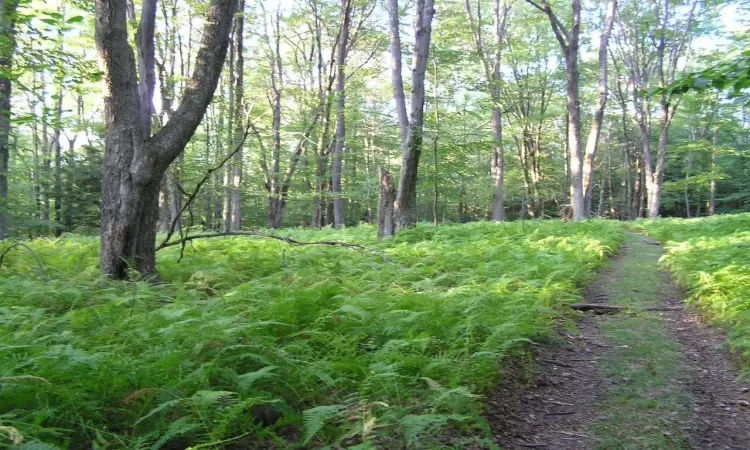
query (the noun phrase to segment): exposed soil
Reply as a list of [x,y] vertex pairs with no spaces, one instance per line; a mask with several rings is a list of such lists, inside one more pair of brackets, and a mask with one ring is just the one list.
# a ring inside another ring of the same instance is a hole
[[[568,450],[581,450],[613,447],[605,445],[597,434],[597,425],[606,422],[609,412],[601,409],[601,402],[607,394],[607,387],[618,382],[617,377],[607,378],[600,368],[604,360],[612,357],[613,343],[607,340],[601,326],[608,317],[586,312],[576,323],[576,331],[572,332],[560,328],[552,345],[537,346],[534,351],[533,380],[529,380],[531,370],[520,365],[507,369],[503,383],[488,396],[486,415],[496,441],[504,449],[523,449],[534,448]],[[750,450],[750,383],[737,381],[737,372],[732,365],[725,338],[721,332],[706,325],[694,313],[687,310],[656,312],[663,319],[681,352],[682,370],[671,379],[690,401],[687,407],[691,417],[681,427],[690,442],[673,448]],[[623,265],[616,259],[609,269],[603,270],[585,292],[585,303],[608,303],[607,287],[622,275]],[[676,287],[668,273],[663,273],[663,280],[655,293],[666,306],[683,305],[683,293]],[[618,258],[633,258],[638,249],[625,245]],[[659,245],[645,238],[640,238],[642,244]],[[617,448],[663,448],[652,446]]]

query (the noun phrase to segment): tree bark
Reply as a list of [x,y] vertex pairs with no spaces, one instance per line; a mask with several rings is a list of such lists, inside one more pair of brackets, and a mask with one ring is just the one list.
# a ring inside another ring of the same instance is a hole
[[494,0],[494,45],[492,54],[485,47],[484,40],[482,34],[482,25],[481,4],[477,4],[476,18],[472,10],[470,0],[466,0],[465,6],[474,38],[476,50],[480,55],[485,73],[485,77],[490,93],[492,123],[493,149],[491,160],[491,167],[493,182],[493,195],[492,220],[499,221],[504,221],[504,151],[502,139],[501,82],[501,47],[507,30],[508,16],[511,8],[507,3],[501,7],[500,0]]
[[4,240],[8,234],[9,221],[8,206],[8,174],[9,166],[11,121],[10,123],[12,82],[9,76],[13,54],[15,50],[15,36],[16,12],[19,0],[3,0],[0,4],[0,39],[3,43],[0,47],[0,70],[3,74],[0,78],[0,240]]
[[242,226],[241,193],[241,189],[243,170],[243,151],[242,147],[245,133],[244,110],[244,47],[243,43],[245,0],[239,0],[238,13],[235,18],[233,46],[236,59],[233,67],[235,84],[234,89],[234,146],[228,150],[233,151],[239,146],[240,148],[234,156],[230,169],[231,194],[230,203],[229,231],[239,231]]
[[588,216],[592,210],[593,180],[593,172],[604,115],[606,105],[608,97],[608,87],[607,83],[608,71],[608,43],[613,28],[615,13],[617,6],[617,0],[611,0],[608,2],[605,19],[605,25],[600,37],[598,56],[598,65],[599,69],[598,78],[598,101],[593,113],[592,123],[586,146],[584,157],[583,168],[584,208]]
[[[416,225],[418,218],[416,191],[419,161],[422,149],[425,93],[425,81],[427,61],[430,46],[432,27],[432,20],[434,13],[434,0],[416,0],[414,55],[412,65],[412,77],[409,125],[405,143],[402,148],[402,162],[399,185],[394,206],[395,224],[396,230]],[[395,4],[397,0],[390,0]]]
[[340,228],[344,226],[345,219],[344,214],[344,200],[342,196],[342,157],[346,141],[346,121],[345,107],[346,103],[345,92],[346,72],[345,68],[349,41],[349,31],[351,19],[351,0],[342,0],[341,5],[341,24],[339,33],[337,57],[336,63],[337,67],[336,98],[337,96],[336,140],[332,157],[332,167],[331,190],[333,196],[334,228]]
[[64,89],[61,79],[58,87],[55,112],[55,122],[53,132],[53,144],[55,149],[54,190],[54,198],[55,204],[54,208],[55,214],[55,227],[54,232],[55,236],[60,236],[64,230],[63,219],[63,189],[62,166],[62,147],[61,138]]
[[394,210],[395,190],[391,174],[385,168],[379,167],[380,187],[377,213],[378,219],[378,238],[393,236],[395,233]]
[[566,107],[568,119],[567,128],[567,140],[569,152],[569,159],[571,184],[570,188],[574,221],[584,220],[585,216],[585,211],[582,172],[583,168],[581,137],[581,125],[579,83],[579,40],[581,20],[581,0],[572,0],[572,22],[569,31],[565,28],[553,11],[547,0],[542,0],[541,4],[536,3],[532,0],[525,1],[546,14],[564,56],[566,68],[566,90],[567,98]]
[[409,126],[409,120],[407,114],[402,74],[402,52],[400,36],[400,22],[398,0],[388,0],[390,35],[391,68],[392,84],[393,89],[400,134],[400,142],[403,149],[406,144]]
[[711,165],[710,193],[709,206],[709,215],[714,215],[716,212],[716,202],[717,180],[716,180],[718,144],[718,134],[719,130],[717,126],[714,130],[712,142]]
[[[214,93],[226,54],[232,19],[236,8],[236,0],[212,0],[206,13],[206,25],[192,78],[175,113],[162,129],[152,137],[150,132],[151,110],[151,98],[148,94],[149,86],[153,94],[153,81],[147,75],[138,80],[133,52],[128,43],[128,29],[126,21],[127,3],[123,0],[96,0],[96,41],[103,64],[104,77],[107,87],[105,114],[107,129],[102,176],[101,239],[100,266],[102,273],[117,279],[127,278],[129,268],[149,276],[156,276],[155,251],[155,237],[160,183],[169,165],[184,149],[199,124]],[[139,63],[145,75],[153,71],[153,25],[156,9],[144,8],[142,26],[138,33]]]

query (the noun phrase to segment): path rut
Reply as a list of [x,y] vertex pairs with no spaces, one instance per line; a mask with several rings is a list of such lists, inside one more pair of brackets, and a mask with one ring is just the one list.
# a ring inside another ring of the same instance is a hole
[[629,234],[621,252],[585,291],[585,303],[608,303],[634,307],[633,311],[602,315],[589,312],[582,315],[572,327],[561,324],[553,343],[535,347],[533,364],[519,362],[506,371],[503,382],[488,398],[486,415],[496,441],[504,449],[523,449],[534,448],[568,450],[606,449],[703,449],[750,450],[750,384],[738,380],[723,334],[702,322],[696,314],[687,309],[654,312],[634,311],[645,306],[682,306],[684,295],[657,263],[662,250],[658,243],[640,235]]

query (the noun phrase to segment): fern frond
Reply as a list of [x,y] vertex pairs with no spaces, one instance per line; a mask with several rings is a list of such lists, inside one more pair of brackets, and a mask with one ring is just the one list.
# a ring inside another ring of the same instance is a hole
[[303,445],[307,444],[323,427],[328,421],[337,416],[346,408],[342,405],[322,405],[308,409],[303,412],[303,420],[305,431],[303,437]]

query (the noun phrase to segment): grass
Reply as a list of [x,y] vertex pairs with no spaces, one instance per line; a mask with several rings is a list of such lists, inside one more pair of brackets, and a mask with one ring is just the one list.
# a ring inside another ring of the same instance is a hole
[[[602,325],[604,335],[613,346],[601,366],[602,374],[613,383],[605,391],[605,395],[600,407],[605,419],[594,428],[600,438],[599,449],[684,449],[691,448],[681,426],[689,421],[691,411],[689,394],[682,389],[681,380],[684,363],[679,345],[669,334],[668,326],[658,313],[640,311],[606,317]],[[612,263],[612,274],[607,277],[607,290],[610,303],[638,308],[660,305],[659,292],[664,279],[658,265],[661,248],[643,243],[640,236],[628,234],[628,248],[622,257]]]
[[744,357],[745,375],[750,371],[750,288],[750,214],[722,215],[697,219],[664,219],[639,221],[637,227],[665,243],[667,254],[662,261],[674,274],[679,283],[690,291],[689,301],[700,307],[706,316],[718,323],[729,326],[731,347]]
[[11,251],[0,272],[0,446],[22,436],[28,449],[81,448],[113,449],[206,448],[463,448],[477,444],[491,447],[480,411],[480,395],[495,383],[504,357],[522,349],[531,340],[543,339],[566,302],[573,301],[608,253],[623,240],[620,223],[591,220],[583,223],[535,222],[527,225],[484,223],[407,230],[391,240],[377,242],[374,229],[366,226],[340,231],[289,230],[284,232],[303,240],[335,238],[380,247],[404,269],[348,249],[325,247],[290,247],[281,242],[243,237],[196,241],[177,264],[179,249],[171,248],[159,253],[159,271],[170,284],[157,286],[142,282],[111,282],[97,277],[97,239],[80,237],[28,242],[45,270],[22,246]]

